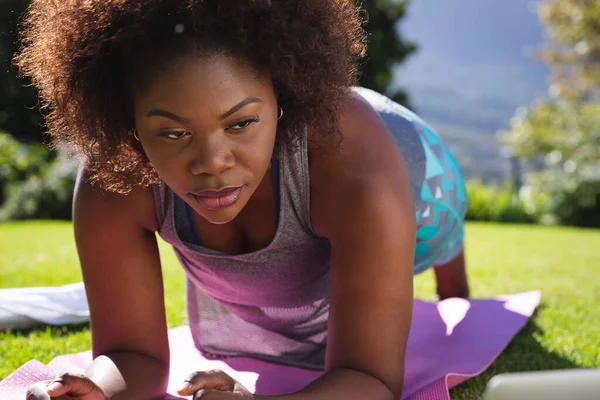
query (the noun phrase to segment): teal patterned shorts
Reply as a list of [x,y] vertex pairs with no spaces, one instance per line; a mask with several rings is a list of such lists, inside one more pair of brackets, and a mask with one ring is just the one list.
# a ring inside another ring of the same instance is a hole
[[421,132],[420,138],[425,154],[425,176],[419,191],[414,193],[416,210],[417,236],[414,271],[418,274],[430,267],[444,264],[450,261],[463,250],[464,230],[464,220],[467,209],[467,199],[464,181],[459,165],[449,150],[427,125],[417,120],[416,127]]

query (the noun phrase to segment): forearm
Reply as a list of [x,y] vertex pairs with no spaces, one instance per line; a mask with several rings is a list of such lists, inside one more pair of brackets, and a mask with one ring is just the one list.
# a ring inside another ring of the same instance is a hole
[[466,269],[464,252],[460,252],[454,259],[443,265],[437,266],[434,268],[436,280],[437,290],[437,294],[440,300],[452,297],[469,298],[469,287]]
[[101,388],[108,399],[113,400],[146,400],[163,399],[166,393],[169,371],[169,365],[157,359],[142,354],[130,352],[119,352],[100,356],[96,358],[85,374]]
[[355,370],[341,368],[330,371],[300,391],[292,394],[275,396],[266,396],[256,395],[254,399],[259,400],[332,400],[336,399],[355,400],[395,400],[401,396],[395,397],[391,390],[380,380],[372,376]]

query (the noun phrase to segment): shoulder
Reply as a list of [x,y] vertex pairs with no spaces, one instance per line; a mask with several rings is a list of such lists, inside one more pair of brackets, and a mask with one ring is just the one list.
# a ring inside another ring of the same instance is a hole
[[[364,204],[373,201],[377,202],[376,196],[385,196],[404,203],[407,208],[412,207],[410,180],[402,154],[380,116],[361,95],[352,91],[339,117],[339,135],[324,144],[313,145],[309,139],[311,192],[311,218],[316,232],[321,233],[328,229],[323,226],[329,224],[332,217],[331,211],[335,209],[341,216],[345,213],[353,213]],[[309,138],[311,134],[309,127]]]
[[117,193],[104,190],[98,185],[90,182],[89,176],[84,166],[82,166],[78,173],[74,194],[74,217],[95,217],[94,219],[114,220],[116,218],[123,223],[127,223],[149,231],[156,232],[158,228],[158,223],[156,215],[153,190],[152,186],[135,188],[126,194]]
[[353,176],[357,173],[363,177],[373,178],[373,173],[378,174],[384,172],[386,168],[398,165],[402,160],[402,155],[390,133],[376,110],[359,94],[353,91],[348,93],[348,97],[340,113],[338,125],[339,129],[338,135],[333,135],[325,141],[318,140],[312,141],[311,137],[317,135],[309,129],[309,152],[311,156],[311,179],[318,181],[320,177],[325,176],[330,173],[347,175],[351,171]]

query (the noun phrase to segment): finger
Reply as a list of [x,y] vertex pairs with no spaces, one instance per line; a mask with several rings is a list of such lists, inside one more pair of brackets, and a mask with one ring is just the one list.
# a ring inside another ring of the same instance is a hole
[[184,381],[178,392],[179,395],[187,396],[192,395],[196,392],[202,389],[210,389],[222,391],[232,391],[236,381],[221,370],[212,370],[210,371],[200,371],[190,374]]
[[195,400],[234,400],[240,398],[238,394],[226,391],[222,391],[209,389],[204,389],[195,393],[192,399]]
[[95,387],[94,383],[88,378],[82,375],[71,374],[69,373],[64,373],[53,379],[47,387],[47,393],[52,397],[57,397],[67,395],[78,397],[82,397],[91,393]]
[[26,400],[50,400],[50,396],[47,392],[47,384],[51,381],[42,381],[36,383],[32,385],[27,389],[26,396]]

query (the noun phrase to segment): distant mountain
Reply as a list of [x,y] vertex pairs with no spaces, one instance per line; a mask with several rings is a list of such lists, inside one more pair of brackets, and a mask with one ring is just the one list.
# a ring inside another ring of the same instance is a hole
[[[479,176],[488,179],[500,179],[506,171],[505,161],[500,154],[495,134],[498,130],[508,128],[511,117],[519,106],[531,104],[535,99],[543,96],[547,93],[548,68],[534,59],[534,52],[545,42],[544,32],[535,13],[535,3],[527,0],[412,0],[408,9],[407,17],[399,27],[399,33],[419,45],[419,52],[395,71],[394,86],[401,86],[407,90],[417,111],[438,130],[443,139],[460,153],[459,161],[465,168],[465,173],[471,177]],[[480,144],[473,146],[474,140]]]
[[410,88],[411,101],[416,104],[416,109],[420,115],[429,120],[483,131],[493,135],[497,129],[507,127],[510,119],[518,106],[514,101],[484,94],[478,95],[470,95],[447,87],[422,85]]

